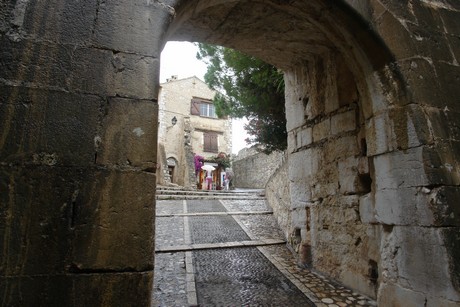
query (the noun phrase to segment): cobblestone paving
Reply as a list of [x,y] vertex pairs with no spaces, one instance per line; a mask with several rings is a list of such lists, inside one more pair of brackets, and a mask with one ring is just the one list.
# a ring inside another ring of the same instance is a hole
[[199,217],[189,217],[190,229],[192,243],[216,243],[251,240],[250,239],[247,234],[239,226],[232,216],[201,216]]
[[166,215],[183,213],[183,200],[157,200],[156,205],[156,214],[159,215]]
[[265,200],[253,200],[247,199],[249,200],[220,200],[220,201],[225,207],[229,212],[236,212],[240,211],[244,212],[263,211],[272,211],[272,209],[267,205]]
[[185,253],[181,252],[175,253],[155,254],[154,283],[154,306],[188,306],[187,295],[187,289],[185,261]]
[[263,254],[301,290],[319,306],[323,306],[334,307],[338,306],[342,307],[347,306],[377,306],[376,302],[349,289],[339,284],[329,280],[323,276],[310,270],[298,266],[290,250],[285,246],[276,245],[272,246],[257,247]]
[[234,218],[241,223],[248,232],[252,235],[252,239],[263,239],[267,238],[280,239],[285,239],[283,233],[279,227],[273,215],[241,215]]
[[226,208],[219,202],[215,200],[187,200],[187,211],[190,213],[214,212],[225,212]]
[[187,200],[185,211],[183,201],[157,201],[157,214],[190,213],[190,216],[157,216],[156,237],[157,246],[167,246],[185,243],[190,244],[220,242],[218,248],[207,250],[196,250],[192,252],[157,253],[155,263],[155,277],[154,306],[199,306],[308,306],[310,300],[314,305],[331,307],[344,306],[377,306],[374,301],[350,290],[310,270],[298,267],[295,259],[286,245],[229,248],[233,241],[268,239],[279,239],[283,235],[276,225],[275,218],[271,215],[256,214],[252,215],[224,216],[212,216],[206,215],[194,216],[192,212],[198,213],[231,211],[252,213],[270,210],[263,200]]
[[196,269],[196,286],[198,297],[198,305],[203,306],[249,306],[253,305],[262,306],[314,306],[301,291],[297,288],[282,274],[255,248],[235,248],[233,249],[207,250],[194,252],[194,262]]
[[156,219],[156,223],[155,227],[156,229],[155,238],[155,242],[156,246],[168,246],[184,244],[185,243],[184,238],[184,219],[181,217],[162,217]]

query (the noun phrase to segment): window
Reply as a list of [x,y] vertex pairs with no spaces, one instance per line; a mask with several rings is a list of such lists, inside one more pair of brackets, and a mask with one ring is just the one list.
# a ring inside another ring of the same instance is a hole
[[218,153],[218,134],[214,132],[204,132],[203,135],[203,139],[204,143],[203,144],[203,148],[204,152],[207,152]]
[[217,118],[216,117],[215,112],[215,108],[213,104],[205,103],[201,103],[200,106],[200,116],[209,117]]
[[204,100],[196,98],[195,98],[191,100],[191,115],[198,115],[204,117],[217,118],[215,111],[215,107],[210,100]]

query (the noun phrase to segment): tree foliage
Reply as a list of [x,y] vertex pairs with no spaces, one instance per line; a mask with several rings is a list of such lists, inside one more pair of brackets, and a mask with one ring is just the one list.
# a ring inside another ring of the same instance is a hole
[[207,64],[207,71],[204,77],[207,84],[218,92],[214,100],[218,117],[228,116],[237,118],[248,117],[248,124],[244,127],[250,137],[245,141],[249,144],[262,145],[262,151],[268,153],[273,151],[286,149],[287,141],[285,110],[284,85],[283,74],[275,67],[256,58],[229,48],[204,44],[198,44],[199,50],[196,57]]

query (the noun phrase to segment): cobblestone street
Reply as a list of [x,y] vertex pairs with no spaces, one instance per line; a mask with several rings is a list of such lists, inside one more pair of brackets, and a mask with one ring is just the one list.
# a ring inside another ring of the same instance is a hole
[[157,202],[154,306],[331,306],[376,306],[375,302],[351,290],[334,283],[315,273],[297,266],[294,257],[287,247],[282,233],[279,229],[270,209],[261,198],[241,195],[241,197],[218,197],[197,199],[161,200]]

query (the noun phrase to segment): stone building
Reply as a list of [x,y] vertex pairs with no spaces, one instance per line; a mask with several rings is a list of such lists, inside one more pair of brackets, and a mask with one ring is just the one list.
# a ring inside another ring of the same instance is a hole
[[150,306],[153,275],[155,196],[158,119],[159,66],[161,49],[168,40],[198,41],[231,47],[263,59],[284,71],[288,138],[287,176],[289,180],[289,232],[300,240],[311,267],[377,299],[379,306],[458,306],[460,299],[460,91],[460,2],[456,0],[335,0],[247,0],[65,1],[14,0],[0,3],[0,282],[1,304],[7,306],[127,306]]
[[207,158],[215,157],[221,152],[229,154],[231,150],[232,130],[230,118],[218,119],[212,100],[215,94],[205,83],[195,76],[184,79],[178,79],[174,76],[161,84],[158,101],[159,107],[159,128],[158,132],[159,152],[159,169],[160,175],[157,179],[159,183],[166,183],[171,182],[183,186],[196,186],[195,181],[194,154]]

